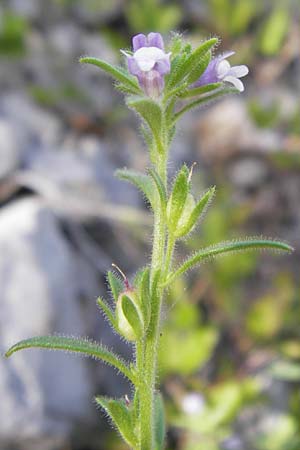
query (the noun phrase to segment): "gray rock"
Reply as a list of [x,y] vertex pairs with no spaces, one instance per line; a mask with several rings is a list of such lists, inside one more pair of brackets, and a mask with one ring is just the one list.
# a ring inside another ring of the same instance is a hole
[[[25,199],[17,202],[1,210],[0,219],[0,275],[1,291],[0,312],[1,353],[18,340],[37,335],[47,335],[55,332],[78,335],[87,335],[78,301],[81,287],[75,258],[72,250],[64,238],[58,226],[55,216],[36,199]],[[92,383],[86,360],[56,352],[32,350],[18,353],[7,360],[0,358],[0,439],[16,441],[37,438],[46,435],[62,438],[68,434],[74,420],[87,421],[91,413]]]
[[259,159],[251,158],[245,158],[240,160],[234,161],[229,168],[229,177],[232,182],[238,187],[244,189],[254,188],[259,186],[263,183],[266,178],[268,172],[267,167],[263,160]]
[[279,132],[273,130],[263,129],[258,129],[251,120],[245,104],[242,100],[229,98],[211,107],[207,110],[203,112],[197,126],[199,149],[203,158],[210,162],[217,160],[225,160],[233,155],[245,152],[268,154],[276,152],[282,145],[282,138]]
[[22,95],[18,94],[9,94],[2,97],[1,108],[4,117],[11,121],[14,130],[21,131],[27,134],[22,142],[23,146],[26,145],[26,139],[31,141],[34,144],[40,144],[44,146],[56,144],[60,137],[62,129],[62,124],[53,114],[39,107],[35,104],[25,95]]
[[10,6],[11,10],[27,19],[34,20],[38,19],[41,12],[41,2],[38,0],[26,0],[25,2],[22,0],[10,0]]
[[64,22],[51,28],[49,35],[48,41],[51,45],[52,49],[60,54],[69,60],[73,59],[77,52],[79,47],[80,37],[80,29],[72,23]]
[[20,133],[13,127],[12,123],[0,117],[0,179],[1,179],[13,172],[19,165],[20,161]]
[[121,9],[123,4],[125,3],[124,0],[111,0],[108,2],[105,0],[86,0],[83,2],[79,0],[75,2],[74,9],[75,13],[78,19],[87,24],[93,25],[97,25],[100,23],[104,23],[110,20],[118,14]]

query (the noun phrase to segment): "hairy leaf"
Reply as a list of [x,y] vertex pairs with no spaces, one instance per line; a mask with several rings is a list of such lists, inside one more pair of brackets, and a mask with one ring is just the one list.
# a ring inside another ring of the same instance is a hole
[[149,98],[132,98],[127,101],[127,105],[131,108],[135,110],[143,119],[146,122],[152,133],[157,146],[159,152],[163,152],[162,131],[162,112],[161,108],[159,104]]
[[101,309],[105,316],[108,320],[113,328],[116,329],[116,320],[114,314],[114,313],[104,300],[100,297],[97,299],[97,303],[100,309]]
[[172,233],[175,233],[177,224],[180,218],[182,212],[184,208],[187,196],[189,191],[188,172],[187,167],[183,166],[181,170],[178,173],[175,179],[170,197],[168,201],[167,209],[168,223],[169,228]]
[[169,276],[164,285],[168,285],[176,278],[184,273],[188,270],[197,265],[208,260],[218,256],[239,251],[254,250],[274,250],[291,252],[294,249],[289,245],[283,242],[261,238],[248,238],[244,240],[227,241],[214,245],[208,247],[197,252],[183,263],[178,269]]
[[134,431],[134,422],[132,419],[131,412],[121,400],[116,400],[101,396],[97,396],[95,399],[98,405],[100,405],[112,420],[123,438],[128,445],[133,448],[136,448],[138,444],[138,439]]
[[187,90],[184,91],[180,96],[180,98],[186,98],[198,96],[204,94],[205,94],[221,87],[222,87],[222,83],[220,82],[216,83],[212,83],[198,87]]
[[125,169],[118,169],[114,174],[120,179],[125,180],[133,184],[144,193],[145,196],[153,208],[154,198],[155,200],[154,189],[153,184],[150,177],[146,175],[136,171]]
[[162,208],[164,209],[167,201],[167,196],[166,192],[165,187],[161,178],[155,168],[152,168],[148,170],[149,174],[153,180],[157,189],[159,196]]
[[125,362],[119,357],[100,344],[85,339],[69,337],[53,336],[42,336],[40,337],[35,337],[23,340],[14,345],[6,352],[5,356],[8,357],[17,351],[29,348],[41,348],[55,350],[62,350],[74,353],[78,353],[101,360],[113,366],[123,373],[127,378],[133,382],[135,382],[133,374]]
[[[179,60],[175,68],[174,75],[170,78],[169,83],[169,87],[172,87],[183,81],[185,77],[191,75],[191,79],[193,79],[192,73],[199,64],[199,61],[203,61],[203,58],[218,41],[218,38],[213,38],[206,41],[198,47],[183,61]],[[205,62],[207,67],[209,60]],[[192,83],[194,81],[187,80]]]
[[204,215],[215,193],[215,187],[213,187],[207,191],[201,198],[192,211],[188,221],[186,222],[185,226],[180,228],[180,230],[176,230],[174,234],[176,236],[175,237],[179,238],[188,234],[192,229],[195,225],[198,220]]
[[211,59],[211,53],[212,52],[208,51],[201,57],[200,57],[198,62],[197,63],[196,61],[194,66],[190,72],[187,77],[187,83],[190,85],[194,83],[199,79],[206,69]]
[[111,271],[108,271],[107,276],[107,281],[108,281],[111,292],[115,301],[117,301],[120,293],[124,290],[124,286],[122,281]]
[[141,89],[140,89],[136,79],[125,70],[121,67],[114,66],[100,59],[93,57],[83,57],[79,59],[80,63],[85,63],[89,64],[94,65],[100,68],[117,81],[123,84],[124,87],[126,87],[136,94],[141,94]]
[[188,111],[203,105],[206,105],[210,102],[229,94],[235,94],[240,92],[235,88],[233,87],[227,87],[223,86],[225,87],[219,89],[214,92],[205,94],[203,95],[198,99],[186,105],[174,115],[174,121],[178,120],[182,115]]

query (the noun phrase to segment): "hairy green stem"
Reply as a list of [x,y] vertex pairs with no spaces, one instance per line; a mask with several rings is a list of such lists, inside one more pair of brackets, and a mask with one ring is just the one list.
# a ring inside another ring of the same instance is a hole
[[166,251],[165,264],[165,270],[164,274],[165,280],[168,276],[169,272],[171,268],[171,266],[173,255],[175,243],[175,239],[174,235],[169,234],[168,239]]
[[[138,378],[142,380],[142,385],[140,391],[140,450],[154,450],[154,398],[156,375],[158,347],[158,343],[160,324],[160,317],[163,294],[163,289],[158,287],[158,291],[152,292],[151,301],[151,318],[149,328],[144,343],[143,350],[139,349],[137,362]],[[158,285],[163,280],[164,274],[165,255],[166,233],[166,220],[164,214],[162,214],[161,208],[157,206],[154,212],[154,222],[153,243],[151,269],[151,277],[152,283],[157,270],[161,271],[160,279]],[[156,170],[161,178],[165,188],[167,191],[167,149],[163,153],[157,154]]]

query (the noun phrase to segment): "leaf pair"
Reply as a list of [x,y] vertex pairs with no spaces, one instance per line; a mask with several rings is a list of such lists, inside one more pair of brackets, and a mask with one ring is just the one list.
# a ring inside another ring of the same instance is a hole
[[167,220],[169,231],[175,238],[180,238],[186,236],[194,227],[199,219],[206,211],[214,195],[215,191],[214,187],[210,188],[200,199],[196,204],[193,196],[190,192],[190,174],[188,168],[184,165],[177,175],[174,181],[172,191],[167,206]]
[[208,66],[211,57],[210,52],[213,46],[217,44],[218,40],[217,38],[213,38],[206,41],[189,54],[185,52],[178,55],[173,59],[171,73],[168,80],[168,87],[169,89],[182,83],[186,82],[188,86],[198,80]]

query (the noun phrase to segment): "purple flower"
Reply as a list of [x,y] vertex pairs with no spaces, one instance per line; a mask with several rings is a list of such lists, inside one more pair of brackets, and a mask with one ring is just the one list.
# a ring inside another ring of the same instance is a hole
[[247,65],[231,66],[229,62],[225,59],[231,56],[236,52],[229,51],[212,59],[208,65],[206,69],[202,75],[196,83],[194,83],[193,87],[197,87],[212,83],[220,82],[223,81],[231,83],[241,92],[244,91],[244,86],[242,82],[239,78],[246,76],[249,72]]
[[121,51],[127,58],[128,68],[130,73],[138,78],[139,84],[146,94],[152,97],[158,97],[162,92],[164,85],[164,76],[170,72],[170,57],[171,53],[165,53],[164,49],[164,45],[162,37],[159,33],[149,33],[148,36],[141,34],[134,36],[132,40],[133,50],[133,56],[122,50]]

